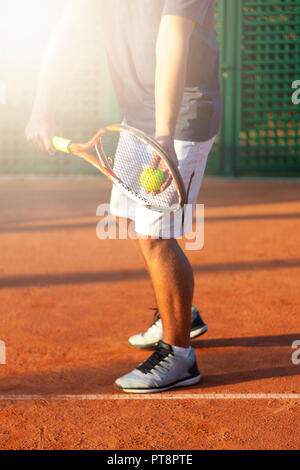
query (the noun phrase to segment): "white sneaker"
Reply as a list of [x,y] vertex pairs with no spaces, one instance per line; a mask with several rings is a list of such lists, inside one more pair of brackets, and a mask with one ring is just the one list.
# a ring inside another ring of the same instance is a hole
[[[155,349],[158,343],[163,337],[163,328],[162,323],[158,309],[156,309],[155,312],[153,322],[149,329],[146,332],[132,336],[128,340],[130,345],[133,347],[143,349]],[[191,317],[191,325],[190,338],[192,339],[198,337],[202,335],[206,332],[208,328],[202,319],[198,310],[196,306],[192,306]]]
[[160,340],[155,351],[150,357],[131,372],[116,380],[114,385],[119,390],[130,393],[150,393],[166,391],[171,388],[193,385],[200,381],[200,373],[197,366],[195,353],[192,347],[187,358],[179,353],[175,353],[171,346]]

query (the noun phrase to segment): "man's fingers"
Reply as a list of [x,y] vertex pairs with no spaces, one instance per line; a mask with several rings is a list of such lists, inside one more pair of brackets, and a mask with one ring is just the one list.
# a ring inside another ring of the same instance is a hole
[[161,160],[159,156],[157,154],[153,153],[152,155],[152,159],[150,164],[150,168],[155,169],[157,169],[159,165]]
[[56,150],[53,146],[51,141],[44,141],[44,145],[45,151],[49,153],[49,154],[53,156],[54,154],[55,156]]
[[28,142],[34,146],[37,149],[43,152],[46,152],[51,155],[53,155],[57,152],[52,143],[52,136],[57,135],[55,122],[51,119],[41,119],[38,117],[33,116],[30,120],[26,127],[25,134]]
[[52,141],[49,137],[49,136],[45,134],[40,134],[42,135],[35,135],[33,136],[27,135],[27,141],[32,145],[38,150],[49,153],[50,155],[54,155],[56,153],[56,149],[53,146]]
[[160,194],[166,190],[170,185],[172,182],[173,178],[170,174],[169,171],[166,171],[165,174],[165,179],[164,183],[163,183],[158,191],[152,191],[152,195],[155,196],[159,195]]
[[44,151],[43,143],[41,137],[37,135],[38,136],[33,136],[29,138],[28,139],[28,140],[36,149],[40,151]]
[[160,188],[160,191],[159,192],[161,193],[167,189],[170,185],[172,183],[172,179],[173,179],[171,175],[169,173],[169,175],[165,181]]
[[43,132],[42,135],[42,139],[44,150],[45,151],[49,153],[50,155],[54,155],[56,153],[56,149],[54,147],[52,143],[52,140],[47,133]]

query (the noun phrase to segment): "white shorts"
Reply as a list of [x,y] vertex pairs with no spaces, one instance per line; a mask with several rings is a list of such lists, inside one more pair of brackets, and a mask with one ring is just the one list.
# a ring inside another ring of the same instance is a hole
[[201,184],[205,170],[208,156],[216,138],[215,137],[205,142],[194,142],[175,140],[175,149],[179,163],[179,170],[186,188],[188,195],[188,208],[185,210],[184,219],[182,210],[174,214],[165,214],[146,208],[139,204],[133,201],[118,188],[114,185],[111,193],[110,210],[112,215],[129,219],[135,222],[135,230],[137,234],[159,238],[179,238],[186,233],[190,232],[192,228],[192,218]]

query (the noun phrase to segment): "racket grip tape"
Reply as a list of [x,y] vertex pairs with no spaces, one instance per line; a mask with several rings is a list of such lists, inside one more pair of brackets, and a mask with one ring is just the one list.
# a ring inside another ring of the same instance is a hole
[[71,142],[70,140],[55,136],[52,139],[52,143],[55,148],[56,149],[62,152],[70,154],[70,146]]

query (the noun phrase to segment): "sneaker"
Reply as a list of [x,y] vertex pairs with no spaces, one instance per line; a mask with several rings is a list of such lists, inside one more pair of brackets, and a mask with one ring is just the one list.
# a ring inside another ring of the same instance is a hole
[[[158,343],[163,337],[163,328],[162,323],[158,309],[155,309],[155,312],[153,322],[149,329],[146,332],[129,337],[129,344],[133,347],[143,349],[155,349]],[[196,338],[202,335],[206,332],[208,328],[202,319],[196,306],[192,306],[191,317],[191,326],[190,337],[191,339]]]
[[115,387],[119,390],[130,393],[148,393],[161,392],[176,387],[181,387],[195,384],[200,381],[200,374],[197,366],[195,353],[192,347],[187,359],[179,353],[174,352],[171,346],[160,340],[156,350],[150,357],[131,372],[116,380]]

